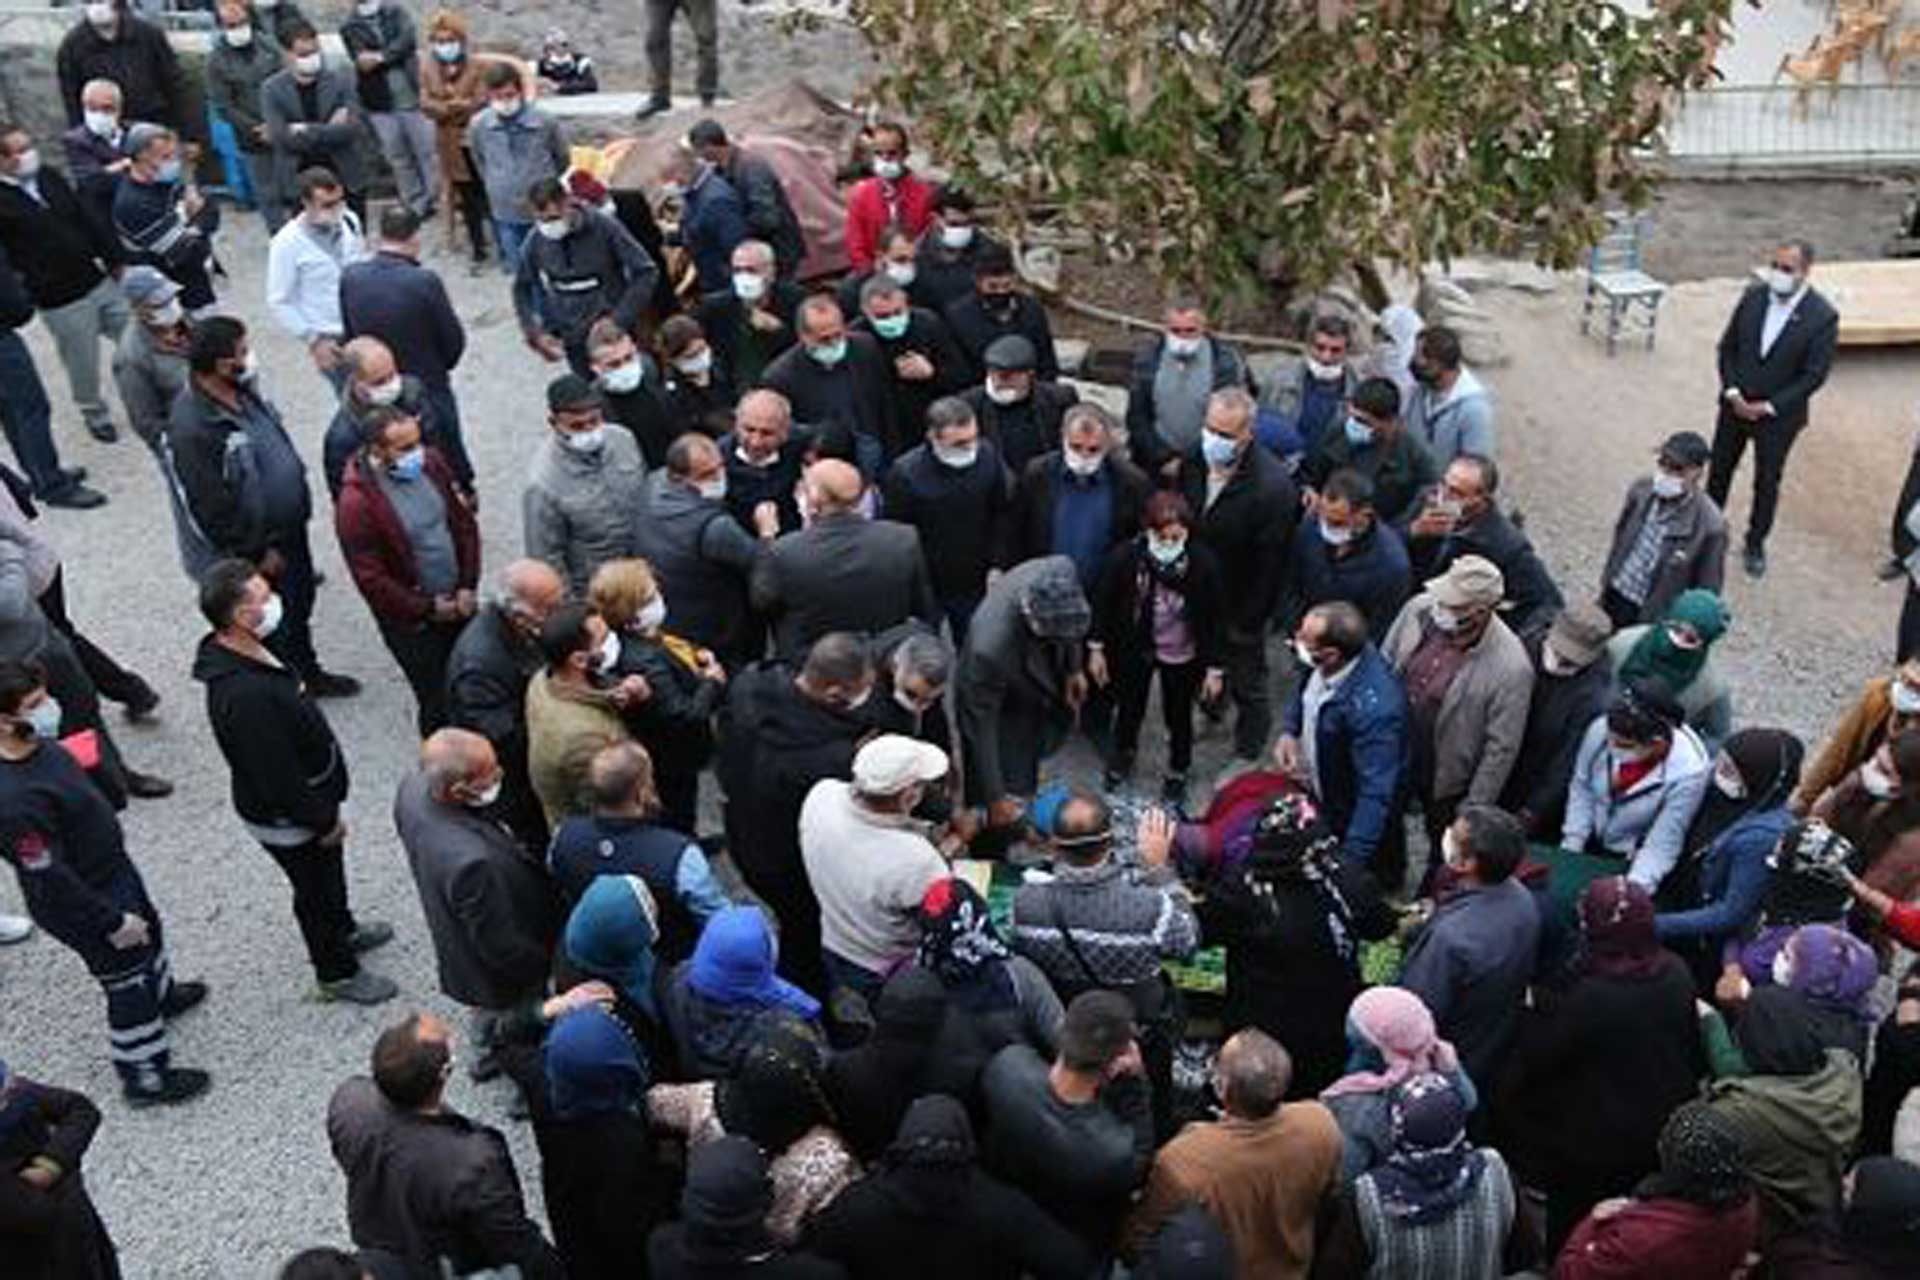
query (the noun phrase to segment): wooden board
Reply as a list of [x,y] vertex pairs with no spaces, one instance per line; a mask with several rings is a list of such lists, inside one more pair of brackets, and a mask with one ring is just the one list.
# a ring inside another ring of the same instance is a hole
[[1920,260],[1883,260],[1826,263],[1817,261],[1811,282],[1836,305],[1840,315],[1839,344],[1856,346],[1920,344]]

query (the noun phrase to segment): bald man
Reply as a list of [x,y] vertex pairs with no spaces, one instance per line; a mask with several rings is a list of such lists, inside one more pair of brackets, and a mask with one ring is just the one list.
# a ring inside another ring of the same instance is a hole
[[503,793],[505,774],[487,737],[469,730],[453,728],[436,731],[422,745],[419,764],[399,781],[392,818],[406,853],[435,949],[440,987],[447,996],[474,1011],[475,1040],[487,1047],[498,1016],[541,996],[560,919],[558,897],[535,852],[522,848],[492,813]]
[[735,410],[733,429],[718,440],[728,473],[726,504],[744,530],[759,535],[768,518],[761,513],[770,506],[776,535],[795,531],[801,527],[796,494],[804,467],[805,442],[794,437],[792,408],[783,394],[762,387],[743,394]]
[[447,712],[452,725],[478,733],[488,740],[504,773],[503,793],[494,810],[499,819],[509,824],[527,849],[545,849],[548,833],[543,814],[531,788],[528,772],[525,704],[527,684],[543,662],[538,640],[541,626],[566,597],[565,583],[545,561],[530,558],[513,561],[500,571],[486,601],[456,642],[448,663]]
[[438,408],[419,379],[400,373],[391,349],[377,337],[360,336],[341,345],[341,363],[346,380],[337,411],[323,438],[323,469],[330,493],[337,502],[347,460],[366,443],[366,417],[379,407],[397,407],[419,420],[424,442],[437,451],[452,469],[458,489],[472,502],[474,474],[463,444],[449,433]]
[[876,636],[914,616],[937,631],[941,617],[916,529],[892,521],[868,521],[858,510],[866,487],[857,468],[839,460],[821,460],[806,470],[802,486],[802,515],[806,528],[777,538],[755,564],[751,587],[752,606],[772,621],[777,654],[791,663],[799,660],[816,637],[838,630]]

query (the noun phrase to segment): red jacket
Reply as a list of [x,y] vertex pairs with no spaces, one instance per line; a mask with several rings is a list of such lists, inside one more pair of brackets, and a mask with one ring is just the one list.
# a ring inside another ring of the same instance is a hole
[[[364,449],[350,457],[335,506],[336,530],[350,573],[378,621],[415,627],[431,617],[432,598],[420,590],[412,548],[396,510],[369,470]],[[435,449],[427,448],[424,478],[435,486],[444,501],[458,567],[458,587],[475,590],[479,581],[480,539],[474,513],[456,493],[451,469]]]
[[1720,1280],[1728,1280],[1757,1243],[1758,1213],[1756,1198],[1750,1196],[1734,1209],[1719,1212],[1679,1199],[1637,1200],[1603,1221],[1588,1215],[1573,1231],[1558,1257],[1553,1280]]
[[[910,172],[889,184],[877,177],[869,177],[857,182],[848,196],[844,240],[854,273],[864,273],[872,270],[878,253],[880,237],[890,223],[899,222],[917,239],[929,223],[933,210],[934,188]],[[889,187],[892,194],[891,209],[887,194]]]

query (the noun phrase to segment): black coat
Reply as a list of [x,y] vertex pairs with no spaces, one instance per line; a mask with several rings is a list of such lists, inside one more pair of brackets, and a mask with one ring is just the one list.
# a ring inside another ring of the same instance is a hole
[[970,293],[947,306],[944,317],[971,368],[971,382],[983,382],[986,374],[985,349],[997,338],[1011,333],[1025,336],[1033,344],[1037,357],[1035,372],[1038,381],[1057,382],[1060,372],[1047,313],[1038,300],[1024,293],[1015,293],[1011,316],[1005,317],[988,312],[977,293]]
[[122,89],[123,121],[161,123],[192,139],[204,136],[202,117],[193,110],[193,95],[164,30],[122,9],[115,38],[106,38],[84,20],[77,23],[61,41],[56,56],[58,79],[69,126],[81,125],[83,116],[80,100],[83,87],[90,79],[110,79]]
[[[1104,644],[1110,664],[1150,664],[1154,659],[1151,593],[1143,587],[1151,579],[1145,536],[1137,536],[1111,549],[1092,597],[1093,619],[1091,638]],[[1186,570],[1177,588],[1183,600],[1182,615],[1195,639],[1195,660],[1203,670],[1223,666],[1221,642],[1227,608],[1218,561],[1206,547],[1191,539],[1188,545]]]
[[37,177],[39,202],[13,183],[0,183],[0,245],[18,267],[35,306],[50,310],[79,300],[106,279],[106,269],[119,263],[121,255],[110,227],[101,222],[96,209],[86,204],[58,171],[44,166]]
[[1290,618],[1296,620],[1315,605],[1341,600],[1354,604],[1365,615],[1370,639],[1379,645],[1412,591],[1412,574],[1406,546],[1395,528],[1376,522],[1352,544],[1346,557],[1335,557],[1333,547],[1322,538],[1317,519],[1303,519],[1295,531],[1289,555]]
[[[1173,456],[1173,450],[1159,432],[1154,395],[1154,385],[1166,355],[1166,338],[1162,336],[1151,340],[1137,352],[1132,366],[1126,425],[1135,462],[1145,469],[1156,469]],[[1211,392],[1233,387],[1251,389],[1252,383],[1244,358],[1237,348],[1212,335],[1204,338],[1210,348]]]
[[749,233],[772,247],[782,277],[792,277],[807,253],[803,230],[776,170],[769,162],[735,143],[730,147],[727,163],[721,172],[740,196]]
[[[1805,425],[1811,396],[1821,387],[1829,373],[1837,345],[1838,313],[1822,294],[1809,288],[1794,310],[1769,352],[1763,357],[1759,348],[1771,294],[1765,284],[1755,284],[1744,291],[1716,347],[1721,390],[1738,389],[1748,401],[1771,401],[1776,416],[1755,424],[1738,424],[1743,430],[1767,426],[1792,429]],[[1721,418],[1736,422],[1727,410],[1723,399],[1720,404]]]
[[[898,339],[887,339],[878,334],[863,314],[852,322],[848,332],[872,337],[888,360],[895,417],[902,439],[902,448],[908,447],[927,428],[927,411],[936,398],[954,394],[971,385],[968,366],[944,322],[934,312],[917,306],[911,308],[908,331]],[[904,380],[893,367],[895,361],[908,354],[923,355],[933,367],[933,377],[918,381]]]
[[1526,536],[1497,506],[1490,506],[1472,525],[1441,537],[1413,537],[1408,532],[1411,521],[1430,505],[1435,491],[1429,490],[1408,508],[1408,519],[1397,527],[1406,540],[1415,582],[1422,583],[1442,575],[1461,556],[1477,554],[1500,568],[1504,582],[1503,621],[1518,635],[1545,628],[1566,602]]
[[969,296],[973,289],[973,265],[982,250],[999,245],[999,241],[977,227],[971,241],[965,249],[956,252],[941,245],[937,233],[930,232],[922,236],[915,253],[916,277],[913,288],[917,305],[925,305],[941,310]]
[[892,391],[892,364],[872,336],[851,331],[846,338],[848,350],[844,359],[832,369],[825,368],[801,346],[790,347],[766,368],[761,384],[785,394],[790,403],[794,420],[820,431],[834,426],[878,441],[889,459],[897,455],[910,445],[897,417],[897,406]]
[[[0,1146],[0,1251],[9,1280],[119,1280],[120,1274],[113,1243],[89,1196],[80,1168],[102,1118],[98,1108],[82,1094],[21,1078],[14,1085],[32,1099],[34,1112]],[[29,1161],[42,1155],[58,1163],[63,1175],[46,1191],[35,1190],[16,1176]]]
[[387,344],[401,373],[417,377],[428,387],[445,390],[450,384],[450,374],[465,353],[466,334],[438,274],[399,253],[383,250],[370,259],[347,266],[340,275],[340,304],[346,339],[370,334]]
[[807,441],[798,436],[790,437],[772,462],[765,466],[755,466],[740,458],[735,437],[730,433],[717,440],[727,468],[728,488],[725,503],[743,529],[756,534],[752,513],[762,501],[772,501],[780,514],[780,533],[793,532],[801,527],[795,492],[803,470]]
[[[1020,563],[1033,558],[1059,553],[1054,544],[1054,509],[1061,485],[1070,482],[1061,452],[1056,448],[1030,460],[1018,473],[1010,522],[1010,539],[1006,558],[1008,563]],[[1109,546],[1119,546],[1139,533],[1141,513],[1153,487],[1147,475],[1116,451],[1107,457],[1110,500]]]
[[1501,799],[1501,806],[1511,812],[1530,815],[1529,837],[1557,844],[1561,831],[1567,793],[1584,730],[1603,711],[1612,683],[1611,665],[1604,654],[1578,673],[1568,676],[1548,676],[1540,670],[1540,652],[1544,633],[1535,633],[1523,639],[1536,670],[1525,735]]
[[888,520],[871,521],[846,512],[817,519],[805,529],[779,538],[754,565],[751,588],[754,609],[769,616],[775,630],[775,649],[784,659],[797,660],[814,640],[834,630],[878,634],[914,617],[937,626],[940,616],[918,533],[912,527]]
[[495,810],[524,843],[544,849],[548,835],[543,811],[532,791],[528,771],[528,745],[524,698],[529,681],[543,663],[536,644],[518,633],[498,606],[487,606],[468,622],[456,641],[447,663],[446,689],[449,725],[474,731],[489,739],[503,771],[503,790]]
[[844,1267],[809,1252],[794,1253],[780,1252],[750,1262],[705,1264],[690,1260],[684,1252],[685,1225],[677,1222],[658,1227],[650,1236],[646,1257],[651,1280],[848,1280]]
[[1018,476],[1032,460],[1060,449],[1062,420],[1066,411],[1081,400],[1073,386],[1047,382],[1035,382],[1028,397],[1011,405],[999,405],[988,395],[984,383],[970,387],[959,396],[971,407],[983,437],[999,446],[1007,465]]
[[1206,502],[1208,467],[1196,447],[1182,462],[1179,484],[1195,514],[1193,532],[1220,561],[1228,605],[1226,627],[1242,636],[1260,637],[1276,605],[1285,567],[1288,542],[1299,519],[1299,492],[1281,462],[1271,453],[1248,440],[1230,478],[1210,508]]
[[291,669],[258,661],[227,648],[210,634],[199,643],[192,675],[206,686],[209,717],[214,735],[232,773],[232,801],[239,815],[251,824],[300,826],[318,835],[332,830],[349,789],[346,761],[323,713]]
[[748,325],[747,306],[730,288],[704,294],[699,301],[696,314],[719,367],[724,369],[731,384],[743,390],[761,385],[771,364],[796,343],[796,318],[798,306],[805,296],[797,286],[785,280],[774,282],[767,297],[767,309],[782,322],[782,327],[773,331],[759,331]]
[[1011,505],[1011,480],[995,447],[982,441],[974,464],[959,470],[938,462],[928,444],[917,447],[899,457],[888,471],[882,489],[886,519],[916,528],[934,593],[943,600],[983,595],[988,570],[1004,564],[1004,538]]
[[673,441],[689,427],[676,416],[675,406],[668,396],[662,374],[651,356],[641,353],[637,355],[643,370],[641,384],[631,392],[615,393],[603,386],[599,388],[607,422],[625,428],[633,435],[649,470],[659,470],[665,467],[667,453]]
[[902,1260],[912,1258],[915,1280],[1017,1280],[1029,1276],[1044,1280],[1081,1280],[1091,1272],[1091,1257],[1079,1241],[1026,1194],[974,1167],[960,1178],[942,1181],[938,1204],[926,1204],[911,1188],[911,1170],[878,1170],[840,1195],[814,1222],[809,1237],[810,1249],[844,1264],[852,1280],[889,1280],[902,1274]]
[[13,267],[3,248],[0,248],[0,330],[14,331],[31,322],[34,314],[33,302],[20,275]]

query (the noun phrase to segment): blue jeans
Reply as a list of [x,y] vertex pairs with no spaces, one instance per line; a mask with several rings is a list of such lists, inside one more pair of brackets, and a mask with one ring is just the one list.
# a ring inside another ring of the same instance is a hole
[[61,471],[59,457],[50,432],[50,405],[28,347],[16,331],[0,331],[0,426],[35,495],[44,497],[67,486],[70,482]]
[[496,239],[500,250],[502,266],[510,276],[517,273],[523,243],[533,231],[533,222],[503,219],[496,217],[493,222]]

